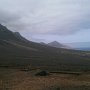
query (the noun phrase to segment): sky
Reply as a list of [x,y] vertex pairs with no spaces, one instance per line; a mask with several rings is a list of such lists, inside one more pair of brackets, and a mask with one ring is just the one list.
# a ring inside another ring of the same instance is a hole
[[11,30],[15,32],[19,32],[25,37],[29,40],[31,40],[37,42],[45,42],[58,41],[62,43],[80,42],[90,42],[90,5],[90,0],[0,0],[0,23],[6,26]]

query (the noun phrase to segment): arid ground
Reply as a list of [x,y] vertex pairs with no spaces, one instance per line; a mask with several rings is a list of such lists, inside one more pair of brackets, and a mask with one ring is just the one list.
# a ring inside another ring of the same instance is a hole
[[80,74],[70,74],[66,73],[68,74],[58,73],[50,73],[50,75],[44,76],[35,76],[36,73],[40,71],[38,70],[26,71],[22,71],[19,69],[14,69],[0,68],[0,90],[90,90],[90,74],[89,72],[85,72]]

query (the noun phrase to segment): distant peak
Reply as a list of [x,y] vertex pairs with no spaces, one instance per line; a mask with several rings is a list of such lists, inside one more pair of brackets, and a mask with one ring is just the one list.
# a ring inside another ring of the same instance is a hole
[[53,42],[50,43],[56,43],[61,44],[57,41],[53,41]]
[[47,44],[49,44],[59,45],[63,45],[57,41],[54,41]]
[[59,43],[60,42],[54,41],[47,44],[54,47],[62,47],[64,45]]
[[60,48],[65,48],[69,49],[69,47],[58,42],[58,41],[55,41],[48,43],[48,45],[53,47]]

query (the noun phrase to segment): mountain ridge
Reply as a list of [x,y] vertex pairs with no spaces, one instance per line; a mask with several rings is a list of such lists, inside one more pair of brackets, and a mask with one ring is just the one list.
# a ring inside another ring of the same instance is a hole
[[78,65],[79,67],[79,69],[82,70],[84,65],[85,70],[88,69],[90,69],[90,53],[88,52],[79,51],[75,50],[69,50],[61,48],[56,48],[46,45],[44,45],[30,41],[28,42],[23,41],[25,40],[21,40],[21,39],[16,37],[14,33],[10,31],[6,28],[5,31],[2,31],[2,27],[4,26],[0,26],[0,35],[3,35],[1,36],[0,37],[0,65],[4,64],[9,65],[26,65],[30,64],[33,67],[42,67],[42,69],[55,70],[73,70],[71,69],[76,70],[78,70]]

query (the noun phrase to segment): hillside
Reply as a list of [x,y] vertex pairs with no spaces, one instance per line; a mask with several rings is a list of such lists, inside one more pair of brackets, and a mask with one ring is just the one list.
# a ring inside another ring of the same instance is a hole
[[71,49],[68,45],[65,45],[60,43],[56,41],[54,41],[47,44],[48,45],[52,47],[60,48]]
[[61,47],[60,49],[52,47],[45,45],[44,45],[30,41],[26,42],[25,38],[23,41],[22,37],[23,38],[20,34],[19,36],[15,34],[16,33],[10,31],[4,26],[0,25],[0,64],[3,65],[19,66],[22,65],[31,65],[32,67],[36,67],[44,69],[53,70],[90,70],[90,52],[86,52],[74,50],[62,49]]

